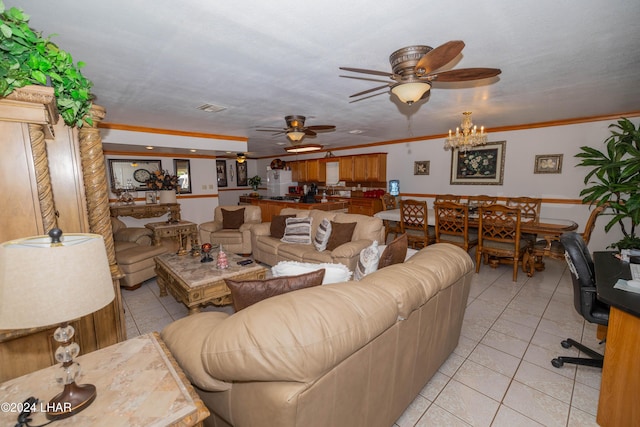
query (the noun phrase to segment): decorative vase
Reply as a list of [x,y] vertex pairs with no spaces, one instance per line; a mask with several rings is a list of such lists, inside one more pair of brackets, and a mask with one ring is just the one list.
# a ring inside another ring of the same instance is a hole
[[163,204],[176,203],[177,203],[176,193],[175,190],[161,190],[157,193],[159,193],[159,203]]
[[223,250],[222,245],[220,245],[220,248],[217,257],[216,267],[219,269],[225,269],[229,268],[229,266],[228,259],[226,254]]

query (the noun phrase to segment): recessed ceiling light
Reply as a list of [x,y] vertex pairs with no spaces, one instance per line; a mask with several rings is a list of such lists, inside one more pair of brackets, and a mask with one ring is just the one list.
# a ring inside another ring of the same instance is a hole
[[198,150],[194,149],[190,149],[189,151],[193,153],[194,153]]
[[347,133],[354,134],[361,134],[365,132],[363,130],[355,129],[350,131]]
[[152,146],[146,146],[145,148],[148,150],[152,150],[155,148]]
[[286,143],[284,142],[278,142],[275,144],[282,146],[282,145],[286,145]]
[[212,104],[210,104],[206,103],[196,108],[198,109],[207,112],[216,113],[227,109],[228,108],[223,106]]

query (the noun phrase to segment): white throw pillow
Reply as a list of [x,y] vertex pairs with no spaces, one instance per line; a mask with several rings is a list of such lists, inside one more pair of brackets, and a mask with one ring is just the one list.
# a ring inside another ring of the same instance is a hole
[[371,245],[361,251],[355,271],[354,276],[354,280],[360,280],[367,275],[377,270],[380,254],[378,250],[378,242],[374,241]]
[[325,275],[322,284],[338,283],[348,281],[351,277],[352,274],[345,265],[337,263],[320,263],[322,264],[305,263],[294,261],[282,261],[273,266],[271,270],[274,277],[298,275],[324,268],[325,270]]
[[286,218],[286,225],[284,234],[281,240],[283,242],[301,244],[312,244],[311,233],[312,218],[308,217],[302,218],[294,218]]
[[331,222],[325,217],[321,222],[316,232],[316,236],[313,242],[317,250],[321,252],[325,250],[331,233]]

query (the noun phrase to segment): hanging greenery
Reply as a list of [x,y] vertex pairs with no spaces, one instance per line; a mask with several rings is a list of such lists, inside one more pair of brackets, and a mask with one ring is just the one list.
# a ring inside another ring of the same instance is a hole
[[582,190],[580,194],[584,203],[602,205],[608,202],[612,217],[605,227],[607,233],[615,224],[619,225],[624,236],[619,242],[613,243],[611,247],[621,249],[640,248],[640,237],[635,234],[636,227],[640,222],[640,130],[629,119],[623,118],[615,124],[610,124],[611,134],[604,142],[606,146],[605,152],[586,146],[581,147],[582,151],[575,156],[582,160],[578,165],[592,168],[585,178],[584,183],[589,186]]
[[93,83],[83,76],[80,70],[85,64],[81,62],[74,64],[72,56],[35,30],[31,29],[28,24],[30,17],[20,9],[13,7],[7,10],[3,1],[0,0],[0,97],[5,97],[16,89],[29,85],[44,85],[53,87],[58,110],[64,121],[68,126],[82,127],[85,122],[91,125],[90,112],[93,97],[90,91]]

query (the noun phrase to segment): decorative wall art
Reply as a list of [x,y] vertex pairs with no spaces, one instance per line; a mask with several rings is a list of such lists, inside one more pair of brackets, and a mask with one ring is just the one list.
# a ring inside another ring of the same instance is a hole
[[247,163],[246,162],[240,163],[236,162],[236,173],[237,185],[240,186],[247,186],[248,184],[247,167]]
[[161,160],[119,159],[109,159],[108,161],[111,178],[111,191],[116,193],[116,190],[125,189],[131,191],[144,191],[148,189],[146,181],[151,178],[151,174],[156,171],[162,170]]
[[479,185],[503,185],[505,151],[506,141],[500,141],[491,143],[461,152],[457,149],[452,151],[452,158],[450,184]]
[[227,187],[228,185],[227,178],[226,165],[226,161],[224,160],[216,160],[217,183],[218,187]]
[[562,166],[563,154],[547,154],[543,155],[535,155],[534,174],[552,173],[559,174],[562,170]]
[[148,191],[145,193],[146,199],[146,204],[156,204],[157,202],[157,195],[155,191]]
[[190,161],[183,159],[173,159],[175,173],[178,178],[179,193],[184,194],[188,194],[192,193],[191,177],[190,168]]
[[430,169],[430,161],[414,161],[414,175],[429,175]]

